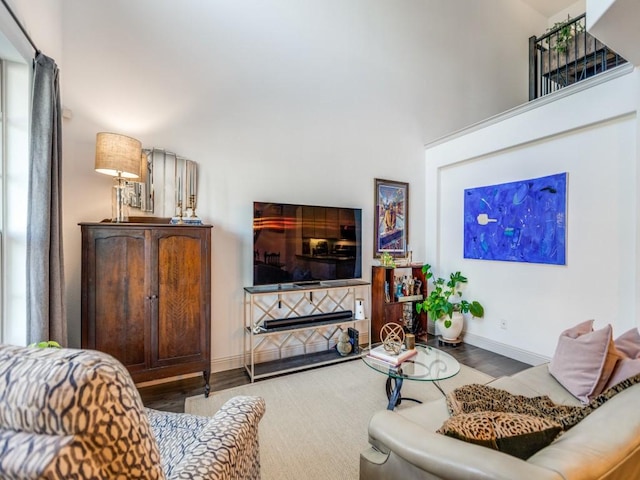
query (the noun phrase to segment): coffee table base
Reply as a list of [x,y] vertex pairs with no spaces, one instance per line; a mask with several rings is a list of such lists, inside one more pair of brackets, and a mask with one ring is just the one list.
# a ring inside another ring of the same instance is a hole
[[[401,404],[402,400],[412,401],[417,403],[422,404],[423,402],[419,400],[407,397],[402,398],[401,394],[401,390],[403,382],[403,378],[388,377],[386,383],[385,387],[388,400],[389,400],[388,404],[387,409],[392,411],[397,406]],[[445,392],[442,389],[438,384],[439,383],[435,382],[430,382],[443,394],[441,395],[446,396]]]
[[[416,399],[405,397],[404,399],[401,395],[401,390],[403,382],[403,378],[396,378],[388,377],[386,383],[386,391],[387,397],[389,401],[387,409],[390,410],[394,410],[395,407],[401,404],[402,400],[412,401],[418,403],[422,403],[422,401]],[[391,387],[393,382],[393,388]]]

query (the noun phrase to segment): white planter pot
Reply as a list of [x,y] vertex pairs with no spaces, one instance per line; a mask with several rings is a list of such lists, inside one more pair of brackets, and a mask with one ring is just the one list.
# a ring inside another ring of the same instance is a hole
[[[440,334],[443,340],[452,340],[450,341],[458,340],[462,331],[464,324],[464,315],[460,312],[453,312],[452,318],[445,317],[441,317],[436,323]],[[445,326],[445,320],[448,319],[452,322],[448,329]]]

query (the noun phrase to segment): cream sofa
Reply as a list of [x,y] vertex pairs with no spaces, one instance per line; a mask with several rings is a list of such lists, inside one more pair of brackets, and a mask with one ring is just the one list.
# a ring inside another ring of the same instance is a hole
[[258,439],[258,424],[265,411],[264,399],[246,396],[232,398],[212,417],[162,412],[144,408],[137,390],[124,366],[111,356],[97,351],[68,349],[45,349],[0,345],[0,479],[179,479],[260,479]]
[[[640,384],[635,384],[616,395],[558,438],[552,443],[525,460],[494,450],[435,433],[449,416],[445,398],[402,410],[377,412],[371,419],[368,429],[371,446],[360,455],[360,478],[364,480],[385,479],[439,479],[466,480],[475,479],[498,480],[528,479],[539,480],[640,479]],[[553,402],[570,405],[580,405],[580,401],[570,393],[549,373],[548,363],[527,369],[511,376],[498,378],[488,384],[515,394],[529,396],[548,395]]]

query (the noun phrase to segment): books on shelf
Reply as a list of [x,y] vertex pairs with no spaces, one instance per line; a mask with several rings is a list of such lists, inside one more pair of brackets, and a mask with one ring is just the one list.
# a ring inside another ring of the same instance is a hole
[[395,354],[391,352],[385,350],[383,344],[371,349],[367,356],[377,360],[381,360],[393,366],[399,365],[403,362],[417,354],[417,349],[411,349],[407,350],[403,349],[399,354]]

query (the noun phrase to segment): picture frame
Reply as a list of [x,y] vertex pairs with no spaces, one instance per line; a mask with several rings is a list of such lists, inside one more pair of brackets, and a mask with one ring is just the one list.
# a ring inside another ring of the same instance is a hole
[[538,178],[528,178],[505,183],[468,188],[464,190],[464,258],[495,261],[505,261],[559,265],[566,265],[567,201],[567,171]]
[[386,253],[394,257],[406,257],[408,249],[409,203],[409,184],[405,182],[374,178],[374,259]]

